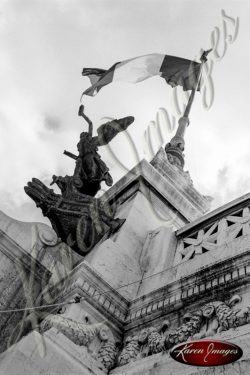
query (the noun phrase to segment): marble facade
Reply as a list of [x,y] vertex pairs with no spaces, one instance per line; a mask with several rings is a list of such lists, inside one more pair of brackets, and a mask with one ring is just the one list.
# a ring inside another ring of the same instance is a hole
[[[106,192],[100,199],[108,202],[116,210],[116,216],[126,220],[118,232],[102,238],[96,246],[83,258],[59,240],[52,229],[44,224],[32,223],[22,223],[8,217],[2,213],[0,217],[0,250],[1,310],[7,310],[52,304],[63,304],[40,310],[31,310],[29,314],[9,312],[1,316],[1,338],[0,375],[33,374],[37,375],[102,374],[126,375],[145,374],[155,375],[168,374],[248,374],[250,370],[250,355],[248,343],[250,336],[250,261],[250,193],[209,213],[210,198],[202,195],[195,189],[189,175],[168,161],[165,151],[161,149],[150,164],[144,160]],[[224,339],[235,343],[242,347],[244,354],[240,360],[232,364],[215,368],[201,368],[183,365],[176,362],[169,356],[169,349],[176,343],[194,338],[192,337]],[[207,316],[208,307],[212,311]]]

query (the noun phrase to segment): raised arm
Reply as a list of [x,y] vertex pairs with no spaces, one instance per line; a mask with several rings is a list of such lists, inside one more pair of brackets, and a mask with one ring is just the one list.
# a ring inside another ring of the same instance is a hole
[[84,114],[84,106],[82,105],[80,105],[78,113],[78,115],[84,118],[87,123],[88,123],[89,127],[88,133],[92,136],[93,130],[93,124],[91,120]]

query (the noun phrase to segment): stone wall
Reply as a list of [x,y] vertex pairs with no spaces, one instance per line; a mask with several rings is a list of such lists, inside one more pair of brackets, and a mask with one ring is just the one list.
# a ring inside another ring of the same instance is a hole
[[[236,373],[244,373],[249,366],[250,355],[247,343],[250,337],[249,325],[250,319],[250,265],[249,258],[250,222],[249,218],[250,196],[245,196],[219,209],[202,216],[208,207],[209,199],[196,192],[187,174],[178,172],[171,164],[165,165],[165,157],[161,151],[151,164],[143,161],[100,198],[114,207],[117,216],[126,220],[119,230],[111,235],[105,235],[84,259],[76,254],[56,237],[50,228],[33,223],[23,225],[11,220],[2,226],[1,248],[3,259],[2,278],[10,304],[13,303],[12,292],[16,294],[15,309],[21,301],[26,304],[25,296],[18,289],[13,263],[20,262],[25,265],[27,272],[33,270],[35,291],[30,302],[38,305],[59,304],[63,307],[47,309],[37,319],[38,323],[33,332],[25,331],[22,340],[1,355],[0,371],[14,375],[16,370],[22,368],[21,374],[68,374],[70,369],[73,374],[103,374],[108,372],[125,375],[144,374],[156,375],[167,374],[187,374]],[[244,357],[234,364],[216,369],[201,369],[178,364],[169,357],[169,350],[176,344],[197,338],[202,339],[210,337],[224,339],[240,344],[244,351]],[[13,324],[5,320],[2,327],[13,330]],[[45,343],[43,355],[37,343]],[[14,243],[16,230],[18,243]],[[11,245],[6,253],[8,240]],[[22,315],[15,322],[22,320]],[[10,334],[6,331],[5,338]],[[34,370],[35,362],[38,367]]]

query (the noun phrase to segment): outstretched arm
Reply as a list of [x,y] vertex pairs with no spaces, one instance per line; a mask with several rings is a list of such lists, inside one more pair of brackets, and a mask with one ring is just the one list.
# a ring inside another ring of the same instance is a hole
[[92,137],[93,129],[93,124],[91,120],[84,114],[84,106],[82,105],[80,105],[78,113],[79,116],[83,117],[88,124],[89,124],[89,128],[88,132]]

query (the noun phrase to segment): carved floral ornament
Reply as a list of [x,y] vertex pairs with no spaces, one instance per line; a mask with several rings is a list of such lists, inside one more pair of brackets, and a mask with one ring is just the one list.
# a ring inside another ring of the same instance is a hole
[[[163,321],[159,327],[146,327],[136,334],[127,336],[121,346],[120,350],[111,331],[105,323],[88,324],[78,322],[60,315],[49,315],[41,322],[40,331],[42,334],[47,330],[54,327],[77,345],[85,346],[91,355],[108,371],[117,366],[122,366],[145,357],[162,352],[167,351],[175,345],[190,340],[196,340],[212,336],[221,332],[247,324],[250,320],[250,307],[238,308],[233,307],[242,300],[239,295],[234,295],[228,303],[220,301],[213,301],[206,304],[197,310],[191,313],[186,313],[183,318],[183,323],[173,330],[168,320]],[[98,344],[94,344],[94,350],[91,345],[97,337]]]
[[216,250],[218,247],[224,243],[229,242],[239,237],[250,234],[250,207],[244,207],[244,208],[233,213],[227,216],[196,232],[182,239],[179,244],[179,252],[181,261],[192,260],[195,256],[200,255],[212,250]]

